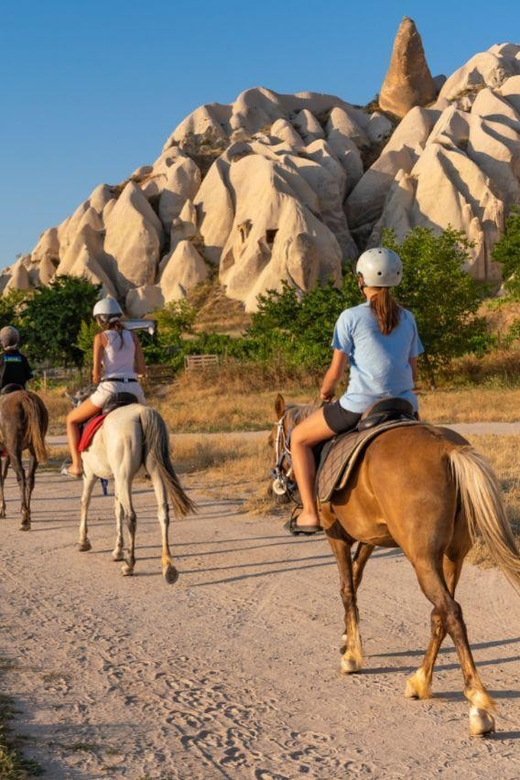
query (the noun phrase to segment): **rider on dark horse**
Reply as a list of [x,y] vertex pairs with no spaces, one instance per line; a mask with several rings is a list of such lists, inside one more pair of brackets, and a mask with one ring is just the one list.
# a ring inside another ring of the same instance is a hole
[[[321,532],[314,495],[315,467],[313,446],[338,434],[355,428],[365,410],[372,404],[385,397],[392,396],[408,400],[417,412],[417,399],[414,390],[417,356],[423,352],[413,314],[397,304],[391,295],[389,288],[397,286],[402,279],[402,261],[393,250],[379,247],[365,251],[359,258],[356,268],[359,287],[367,300],[364,304],[345,310],[340,316],[335,327],[332,344],[334,352],[331,364],[322,382],[320,397],[324,405],[296,426],[291,436],[291,449],[294,471],[303,507],[301,514],[296,518],[292,518],[286,526],[293,535]],[[349,382],[346,391],[338,401],[332,402],[336,386],[342,377],[348,363],[350,367]]]
[[12,326],[5,326],[0,331],[0,342],[3,352],[0,356],[0,391],[19,389],[25,389],[26,382],[33,377],[33,373],[26,357],[18,349],[20,338],[19,332]]

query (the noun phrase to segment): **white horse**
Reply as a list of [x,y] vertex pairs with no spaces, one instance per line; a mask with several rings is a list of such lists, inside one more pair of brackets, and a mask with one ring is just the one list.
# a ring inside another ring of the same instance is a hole
[[[117,537],[113,557],[115,561],[125,560],[122,571],[125,576],[133,575],[135,563],[135,547],[136,515],[132,503],[131,486],[134,478],[141,468],[145,468],[151,479],[158,505],[158,513],[162,534],[162,572],[166,582],[173,583],[179,578],[170,551],[168,538],[169,520],[168,497],[177,515],[184,516],[195,511],[195,505],[182,489],[171,462],[168,432],[164,421],[158,412],[148,407],[136,403],[115,409],[108,415],[100,429],[96,432],[90,445],[82,454],[84,475],[83,491],[81,499],[81,516],[79,546],[80,552],[92,549],[88,536],[87,521],[88,509],[93,488],[97,478],[107,479],[113,476],[115,484],[115,511],[117,527]],[[124,551],[123,520],[126,520],[130,541],[125,557]]]

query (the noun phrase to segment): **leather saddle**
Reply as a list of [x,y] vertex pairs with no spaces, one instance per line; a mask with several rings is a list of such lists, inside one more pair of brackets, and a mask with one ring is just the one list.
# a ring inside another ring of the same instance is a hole
[[0,395],[6,395],[24,389],[22,385],[15,383],[10,383],[6,385],[0,390]]
[[392,428],[420,424],[412,406],[408,401],[398,398],[386,398],[371,405],[363,414],[356,428],[338,435],[325,444],[321,452],[316,481],[316,490],[318,499],[322,503],[329,501],[334,491],[341,488],[346,484],[359,455],[363,452],[368,442],[383,432]]
[[111,394],[104,406],[101,412],[95,415],[85,422],[82,428],[78,447],[78,451],[82,452],[88,449],[95,434],[103,424],[106,417],[109,413],[120,407],[139,402],[137,398],[133,393],[121,391]]
[[140,402],[133,393],[125,391],[120,392],[112,393],[103,406],[103,414],[106,415],[120,407]]

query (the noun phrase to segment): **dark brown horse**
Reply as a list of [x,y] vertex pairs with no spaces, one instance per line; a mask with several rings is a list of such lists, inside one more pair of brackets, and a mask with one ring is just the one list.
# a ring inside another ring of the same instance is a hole
[[[344,674],[361,670],[363,659],[358,623],[356,593],[364,566],[375,546],[400,547],[414,568],[421,589],[433,606],[431,617],[431,636],[422,665],[407,681],[405,695],[410,698],[424,699],[430,697],[434,663],[443,640],[448,633],[455,644],[464,680],[464,692],[470,703],[470,735],[479,736],[494,730],[493,702],[481,681],[472,656],[461,608],[454,598],[464,559],[477,535],[481,535],[495,561],[516,589],[520,589],[520,557],[504,507],[498,482],[486,460],[459,435],[447,429],[420,424],[386,431],[370,443],[345,488],[333,493],[330,504],[320,507],[321,522],[337,561],[340,577],[340,588],[345,610],[345,631],[341,669]],[[287,406],[279,395],[276,402],[277,426],[283,426],[287,439],[295,414],[302,420],[302,410]],[[355,541],[361,542],[353,563],[351,549]]]
[[[6,508],[4,494],[4,481],[9,463],[15,472],[21,493],[21,530],[29,530],[31,522],[30,502],[35,480],[35,474],[38,463],[47,461],[47,453],[44,439],[48,425],[48,413],[42,400],[32,391],[18,390],[5,395],[0,395],[0,448],[6,458],[5,468],[0,468],[0,517],[6,517]],[[21,460],[24,450],[28,452],[28,464],[26,470]]]

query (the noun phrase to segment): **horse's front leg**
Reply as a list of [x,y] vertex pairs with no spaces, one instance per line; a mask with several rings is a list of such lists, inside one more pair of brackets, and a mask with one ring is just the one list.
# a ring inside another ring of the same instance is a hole
[[81,505],[81,512],[79,538],[79,543],[78,548],[80,552],[91,550],[92,546],[88,538],[88,524],[87,520],[88,516],[88,510],[93,489],[97,478],[92,472],[85,472],[83,479],[83,490],[80,503]]
[[326,529],[327,538],[337,561],[340,577],[340,590],[345,610],[345,628],[343,653],[341,661],[341,671],[347,674],[359,671],[363,663],[362,648],[358,624],[358,613],[356,599],[356,591],[354,583],[351,554],[352,542],[342,529],[338,521],[334,525]]
[[360,586],[366,564],[376,546],[359,542],[357,546],[356,551],[353,557],[353,579],[355,591],[357,592]]
[[124,541],[123,526],[124,512],[123,507],[118,497],[116,489],[115,494],[115,500],[114,504],[116,523],[116,543],[112,555],[113,560],[117,562],[124,560]]
[[119,511],[123,514],[126,521],[129,538],[129,543],[127,547],[127,553],[125,557],[125,562],[121,569],[124,576],[130,576],[134,574],[135,562],[135,546],[136,524],[136,516],[132,501],[131,490],[132,482],[132,478],[126,470],[122,470],[119,474],[114,474],[115,480],[115,491],[121,506]]

